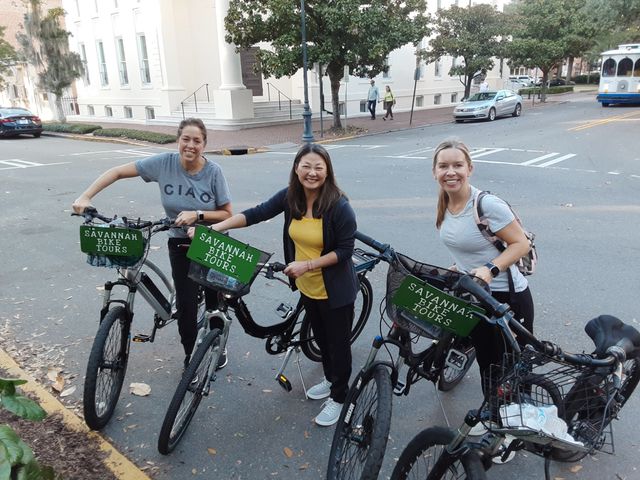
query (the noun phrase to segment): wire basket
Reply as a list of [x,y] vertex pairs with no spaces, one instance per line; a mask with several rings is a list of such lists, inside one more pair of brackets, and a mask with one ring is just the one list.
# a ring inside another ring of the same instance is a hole
[[[434,287],[473,305],[479,305],[478,301],[471,294],[455,288],[456,283],[464,275],[463,273],[416,261],[402,254],[396,252],[393,260],[389,265],[386,284],[386,310],[388,317],[400,327],[412,333],[434,339],[440,339],[446,332],[441,328],[425,322],[393,304],[391,300],[406,277],[412,275]],[[474,280],[488,290],[487,284],[475,276]]]
[[574,461],[595,450],[613,454],[613,435],[611,423],[615,408],[613,383],[607,374],[589,367],[577,366],[526,348],[518,360],[512,355],[506,355],[502,365],[492,365],[486,378],[484,391],[493,423],[487,421],[485,425],[491,430],[512,435],[523,441],[526,449],[534,453],[543,455],[551,452],[552,458],[559,461]]
[[218,271],[209,268],[191,260],[189,272],[189,278],[206,287],[226,293],[233,296],[242,296],[248,294],[250,290],[250,286],[253,282],[260,271],[273,254],[265,252],[256,249],[259,253],[258,261],[249,281],[244,283],[234,277]]

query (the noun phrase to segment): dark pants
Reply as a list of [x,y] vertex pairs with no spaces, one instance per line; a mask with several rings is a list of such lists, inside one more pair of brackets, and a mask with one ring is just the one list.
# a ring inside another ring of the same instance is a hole
[[393,114],[392,110],[393,106],[393,101],[387,101],[383,103],[386,110],[386,113],[384,118],[388,118],[389,116],[392,120],[393,118]]
[[[197,335],[197,310],[198,304],[197,300],[199,285],[188,277],[190,262],[186,255],[188,248],[179,246],[190,244],[190,239],[180,238],[169,238],[168,247],[173,280],[176,292],[177,322],[182,344],[186,355],[192,354]],[[218,306],[217,292],[207,288],[205,292],[205,300],[207,309],[214,309]]]
[[377,101],[375,100],[368,100],[368,109],[371,115],[371,118],[374,119],[376,118],[376,112],[375,114]]
[[329,307],[328,300],[314,300],[301,294],[307,317],[310,321],[313,333],[322,355],[322,361],[325,378],[331,383],[330,397],[337,403],[344,403],[348,389],[352,366],[350,339],[354,308],[353,304],[333,309]]
[[[493,364],[498,365],[502,364],[503,356],[507,349],[507,345],[504,340],[498,327],[487,324],[486,322],[480,321],[471,334],[471,338],[476,351],[476,356],[480,371],[482,384],[484,393],[489,377],[489,367]],[[528,287],[524,291],[512,294],[509,292],[493,292],[492,296],[501,303],[507,303],[511,306],[515,318],[519,320],[526,329],[533,333],[534,305],[530,290]],[[524,347],[524,339],[518,338],[518,343]]]

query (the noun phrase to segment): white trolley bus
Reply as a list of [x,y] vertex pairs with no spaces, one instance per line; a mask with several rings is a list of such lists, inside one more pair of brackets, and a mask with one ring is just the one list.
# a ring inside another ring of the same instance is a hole
[[614,104],[640,104],[640,44],[620,44],[617,49],[604,52],[601,54],[602,60],[602,67],[597,100],[605,107]]

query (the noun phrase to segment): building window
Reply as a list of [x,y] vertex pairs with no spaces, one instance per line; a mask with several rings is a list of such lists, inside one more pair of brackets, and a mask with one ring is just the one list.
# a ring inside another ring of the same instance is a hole
[[98,15],[99,12],[98,7],[98,0],[94,0],[94,11],[95,15]]
[[434,105],[440,105],[441,103],[441,94],[435,94],[434,97]]
[[451,103],[457,103],[458,99],[457,101],[457,94],[458,96],[457,91],[456,93],[452,93],[451,96]]
[[125,106],[123,107],[124,111],[124,117],[127,118],[131,118],[133,117],[132,108],[128,106]]
[[76,12],[77,16],[80,16],[80,13],[79,0],[75,0],[75,4]]
[[141,80],[143,84],[150,84],[151,82],[149,65],[146,38],[144,34],[137,36],[138,48],[138,52],[139,64]]
[[103,41],[97,41],[97,48],[99,71],[100,81],[102,87],[108,86],[109,83],[108,78],[107,67],[104,52]]
[[114,9],[117,9],[118,7],[118,0],[115,0],[113,1],[114,5]]
[[87,105],[87,109],[88,113],[89,116],[93,116],[95,115],[95,111],[93,106],[91,105]]
[[383,78],[390,78],[391,75],[390,70],[389,61],[388,56],[385,60],[385,66],[387,67],[387,71],[383,71]]
[[116,38],[116,48],[118,60],[118,67],[119,73],[120,83],[121,87],[129,84],[125,52],[123,38]]
[[80,44],[79,48],[80,52],[81,59],[84,69],[83,80],[85,85],[88,86],[90,85],[90,79],[87,58],[86,53],[86,49],[84,44]]
[[452,57],[451,68],[455,68],[456,67],[456,63],[457,59],[456,57]]
[[360,112],[362,113],[367,112],[367,100],[361,100],[360,103]]
[[415,103],[416,107],[423,107],[424,105],[424,96],[422,95],[418,95],[420,96],[416,96]]
[[441,60],[439,59],[435,61],[434,66],[434,76],[439,77],[442,75],[441,72]]
[[145,107],[146,120],[147,119],[155,119],[155,115],[154,108],[152,107]]
[[113,115],[113,111],[111,106],[105,106],[104,108],[105,112],[105,116],[110,117],[114,116]]

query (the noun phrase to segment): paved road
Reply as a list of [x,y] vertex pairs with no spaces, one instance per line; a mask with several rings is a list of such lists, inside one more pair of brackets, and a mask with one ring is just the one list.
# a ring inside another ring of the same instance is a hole
[[[587,101],[546,107],[492,123],[449,124],[343,141],[329,145],[341,187],[348,193],[357,212],[360,229],[415,258],[447,266],[449,259],[433,228],[437,186],[430,175],[432,149],[444,138],[456,134],[471,146],[476,166],[473,183],[507,198],[538,237],[541,270],[531,279],[537,310],[536,328],[540,335],[577,350],[590,348],[582,324],[599,313],[613,313],[632,323],[638,323],[636,300],[639,283],[635,259],[638,252],[640,201],[640,157],[637,151],[638,108],[603,109]],[[109,270],[88,267],[78,249],[77,235],[78,219],[69,217],[69,204],[98,173],[113,165],[142,157],[162,149],[67,141],[59,138],[3,140],[0,155],[1,196],[5,214],[0,219],[3,269],[0,279],[1,322],[20,343],[18,355],[33,365],[62,366],[72,375],[67,384],[79,387],[68,399],[80,400],[83,371],[96,327],[102,284],[112,276]],[[158,479],[215,478],[254,479],[279,478],[319,479],[324,475],[333,430],[317,428],[311,421],[321,405],[305,400],[293,365],[287,370],[295,388],[287,394],[272,381],[280,360],[266,354],[263,343],[244,334],[236,323],[231,334],[230,359],[211,398],[205,400],[180,448],[169,457],[160,457],[155,448],[157,434],[174,386],[179,378],[182,357],[173,325],[160,333],[155,344],[132,345],[132,358],[126,382],[148,382],[152,395],[142,398],[123,393],[114,419],[104,432],[116,445]],[[218,158],[231,185],[235,210],[242,210],[266,197],[285,184],[295,150],[285,148],[251,156]],[[639,438],[631,419],[640,397],[632,398],[616,427],[617,455],[583,459],[580,471],[571,471],[572,465],[553,465],[554,477],[584,479],[635,478]],[[421,383],[405,398],[395,398],[391,436],[381,478],[387,477],[406,442],[422,428],[445,421],[432,385]],[[132,180],[120,182],[96,198],[96,205],[106,212],[148,217],[161,215],[156,187]],[[254,314],[265,322],[274,321],[277,303],[292,296],[276,286],[257,283],[247,301]],[[476,368],[456,391],[441,395],[448,417],[455,422],[479,397]],[[542,460],[522,453],[513,463],[492,469],[490,478],[541,479]],[[280,219],[236,233],[238,238],[280,255]],[[354,368],[362,364],[378,325],[375,315],[354,348]],[[142,333],[149,330],[151,313],[141,301],[136,307],[136,323]],[[303,358],[302,367],[307,384],[319,379],[321,370]],[[150,255],[162,265],[167,267],[165,240],[159,240]],[[379,300],[384,287],[384,268],[371,276]]]

